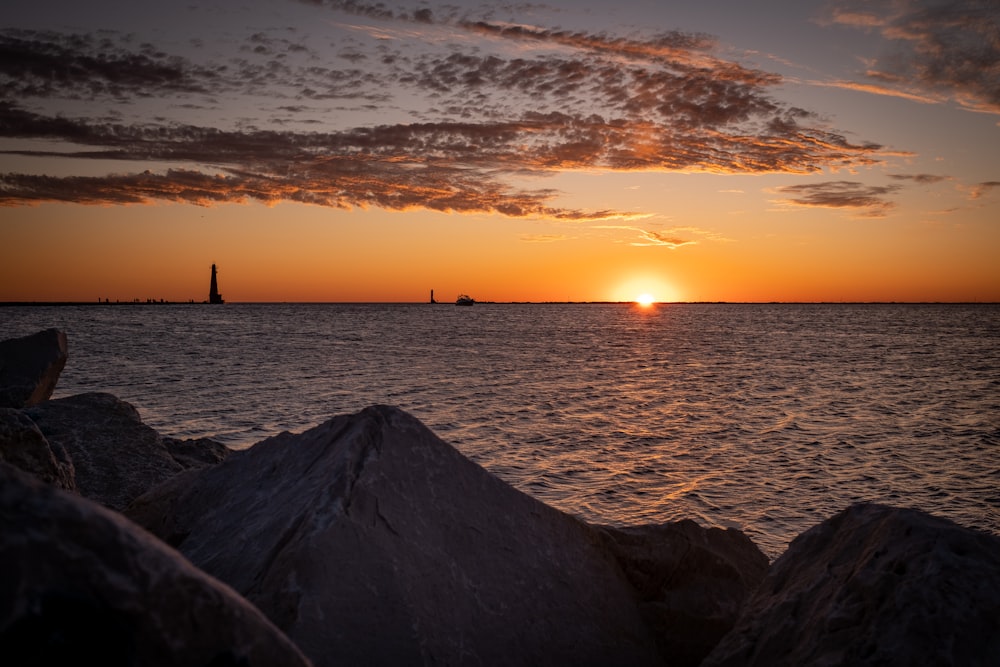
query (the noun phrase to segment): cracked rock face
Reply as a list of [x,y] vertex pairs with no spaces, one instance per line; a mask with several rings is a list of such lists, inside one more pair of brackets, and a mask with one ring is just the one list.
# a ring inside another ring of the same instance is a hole
[[230,588],[199,571],[179,554],[118,514],[78,496],[60,491],[9,465],[0,463],[0,655],[4,665],[68,665],[81,664],[186,667],[193,665],[309,666],[307,659],[271,622]]
[[193,563],[241,592],[294,640],[316,664],[420,664],[643,665],[664,664],[635,600],[635,593],[601,532],[510,487],[447,445],[414,418],[397,409],[377,405],[354,415],[338,417],[300,435],[282,434],[230,455],[219,465],[179,476],[138,499],[125,513],[183,552]]
[[855,505],[797,537],[770,570],[744,608],[739,621],[703,663],[707,667],[917,665],[991,666],[1000,664],[1000,537],[975,531],[915,510],[863,504]]

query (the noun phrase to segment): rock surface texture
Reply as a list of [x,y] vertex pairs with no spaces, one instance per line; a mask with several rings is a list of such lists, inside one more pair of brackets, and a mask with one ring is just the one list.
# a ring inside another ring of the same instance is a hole
[[0,464],[0,660],[5,666],[90,664],[108,667],[135,665],[158,667],[309,665],[308,660],[270,621],[231,589],[191,566],[182,556],[121,516],[87,500],[55,489],[6,464]]
[[50,445],[65,449],[73,463],[77,488],[82,495],[115,510],[120,510],[148,489],[185,469],[170,453],[157,431],[142,423],[136,408],[108,393],[88,393],[47,401],[26,410],[26,414],[36,423]]
[[53,328],[24,337],[0,341],[0,407],[22,408],[38,404],[50,398],[68,357],[68,348],[66,334]]
[[697,666],[727,632],[734,626],[743,603],[765,575],[769,563],[767,558],[742,532],[732,529],[704,528],[689,519],[675,523],[617,528],[603,528],[618,561],[638,596],[640,612],[653,633],[661,653],[673,665]]
[[21,410],[9,408],[0,408],[0,462],[5,462],[32,474],[42,481],[68,491],[76,491],[74,468],[64,449],[60,445],[53,449],[35,423]]
[[705,667],[796,666],[935,665],[965,667],[1000,665],[1000,537],[981,533],[918,511],[866,504],[850,508],[800,535],[771,567],[767,576],[745,607],[738,623],[704,662]]
[[[393,408],[375,406],[355,415],[337,417],[300,435],[283,434],[231,455],[219,465],[179,476],[138,499],[125,513],[185,554],[193,563],[235,588],[268,615],[318,665],[356,664],[619,665],[683,664],[662,655],[632,583],[645,562],[630,539],[592,527],[517,491],[467,459],[408,414]],[[652,598],[670,586],[651,572],[644,596]],[[664,544],[665,535],[653,531],[637,542]],[[705,544],[727,540],[696,534],[693,540]],[[728,613],[746,595],[722,602]],[[631,566],[623,567],[617,556],[631,552]],[[759,550],[740,536],[737,549]],[[673,545],[675,556],[689,547]]]
[[226,458],[232,450],[220,443],[208,438],[180,439],[164,436],[162,440],[172,458],[185,468],[199,468],[217,464]]

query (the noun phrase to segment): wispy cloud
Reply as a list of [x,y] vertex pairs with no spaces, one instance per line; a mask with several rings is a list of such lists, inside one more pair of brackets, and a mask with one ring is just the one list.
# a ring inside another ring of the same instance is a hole
[[908,181],[922,185],[930,185],[949,180],[949,177],[935,174],[888,174],[889,178],[899,181]]
[[944,98],[939,95],[931,95],[924,91],[913,91],[890,86],[870,83],[862,83],[842,80],[834,81],[824,81],[812,80],[810,84],[822,87],[829,87],[855,91],[889,97],[895,97],[925,104],[933,104],[940,103]]
[[875,186],[853,181],[830,181],[787,186],[776,188],[773,192],[787,196],[777,202],[782,204],[800,207],[812,207],[846,209],[854,210],[857,217],[879,218],[885,216],[895,205],[888,197],[902,189],[900,185]]
[[630,242],[632,246],[655,246],[666,247],[672,250],[689,245],[696,245],[697,241],[683,238],[678,235],[679,229],[661,231],[657,231],[629,225],[596,225],[592,228],[601,229],[622,230],[634,233],[640,239]]
[[697,244],[697,241],[689,240],[667,233],[663,233],[650,230],[639,230],[643,238],[642,241],[633,242],[632,245],[637,246],[662,246],[673,250],[684,246]]
[[531,243],[548,243],[566,241],[571,239],[573,237],[561,234],[523,234],[519,237],[521,241]]
[[[0,204],[11,206],[55,200],[98,204],[143,203],[159,199],[195,203],[297,201],[342,208],[369,206],[581,220],[631,219],[637,216],[622,211],[585,211],[556,205],[560,193],[546,188],[523,190],[508,185],[511,176],[542,176],[566,170],[649,170],[728,173],[815,173],[827,168],[873,164],[882,148],[874,143],[856,143],[822,124],[816,114],[778,102],[768,93],[780,77],[716,57],[712,38],[699,33],[668,32],[641,37],[567,31],[493,20],[487,15],[471,16],[458,7],[391,9],[380,3],[302,0],[320,13],[336,12],[341,23],[357,20],[407,28],[408,40],[369,39],[362,31],[336,45],[332,58],[286,33],[246,35],[227,61],[194,61],[192,53],[169,52],[118,33],[83,34],[0,30],[0,138],[45,142],[18,154],[86,160],[119,160],[125,173],[56,177],[44,174],[10,173],[0,176]],[[398,118],[390,122],[338,126],[337,103]],[[645,242],[674,247],[687,242],[652,235]],[[233,119],[219,109],[252,109],[250,117]],[[439,39],[441,29],[479,39]],[[532,49],[503,48],[527,43]],[[157,113],[142,115],[151,104]]]
[[[1000,114],[1000,4],[992,0],[953,0],[949,2],[929,0],[837,0],[830,15],[831,21],[865,30],[877,30],[894,47],[870,65],[864,74],[878,84],[871,88],[855,87],[882,94],[894,94],[924,101],[945,96],[970,109]],[[913,93],[913,84],[923,89],[925,93]]]
[[990,194],[996,189],[1000,188],[1000,181],[987,181],[976,184],[969,190],[969,199],[979,199]]

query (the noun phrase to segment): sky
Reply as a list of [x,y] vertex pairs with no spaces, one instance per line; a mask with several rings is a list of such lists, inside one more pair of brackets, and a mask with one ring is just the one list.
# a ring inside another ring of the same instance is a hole
[[643,294],[669,301],[1000,301],[1000,4],[993,0],[668,1],[457,3],[344,0],[194,0],[190,2],[5,0],[0,26],[0,301],[207,300],[212,263],[226,302],[418,302],[469,294],[479,301],[630,301]]

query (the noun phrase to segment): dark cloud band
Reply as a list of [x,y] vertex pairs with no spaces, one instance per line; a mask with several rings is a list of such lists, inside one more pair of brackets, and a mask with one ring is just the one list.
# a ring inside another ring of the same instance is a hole
[[[372,206],[588,220],[628,216],[616,211],[581,211],[553,206],[558,193],[545,189],[523,191],[505,185],[510,175],[543,175],[576,169],[694,171],[721,173],[815,173],[829,167],[873,164],[881,146],[854,142],[820,125],[814,114],[776,102],[768,93],[779,77],[711,56],[712,40],[700,34],[666,33],[645,39],[502,25],[451,13],[386,9],[378,3],[307,2],[378,21],[403,21],[412,26],[445,25],[492,38],[552,45],[553,49],[515,57],[452,44],[405,53],[381,44],[364,54],[360,42],[343,51],[345,68],[317,62],[309,48],[287,38],[254,33],[244,41],[243,57],[223,64],[200,64],[114,34],[74,35],[49,32],[0,32],[0,74],[0,138],[47,141],[44,155],[141,163],[132,175],[62,177],[9,173],[0,180],[0,204],[17,205],[46,201],[94,203],[137,203],[161,199],[197,203],[290,200],[337,207]],[[276,113],[306,125],[306,101],[353,100],[365,104],[385,104],[402,93],[429,102],[425,108],[410,111],[410,121],[324,131],[286,130],[286,121],[212,126],[162,118],[127,117],[130,104],[169,99],[182,108],[214,108],[221,99],[267,99]],[[86,110],[73,114],[57,111],[64,106]],[[187,167],[163,169],[165,163]]]
[[847,209],[855,209],[861,217],[884,217],[895,205],[888,197],[902,189],[900,185],[875,186],[851,181],[829,181],[824,182],[794,185],[777,188],[774,192],[788,196],[780,202],[793,206]]

